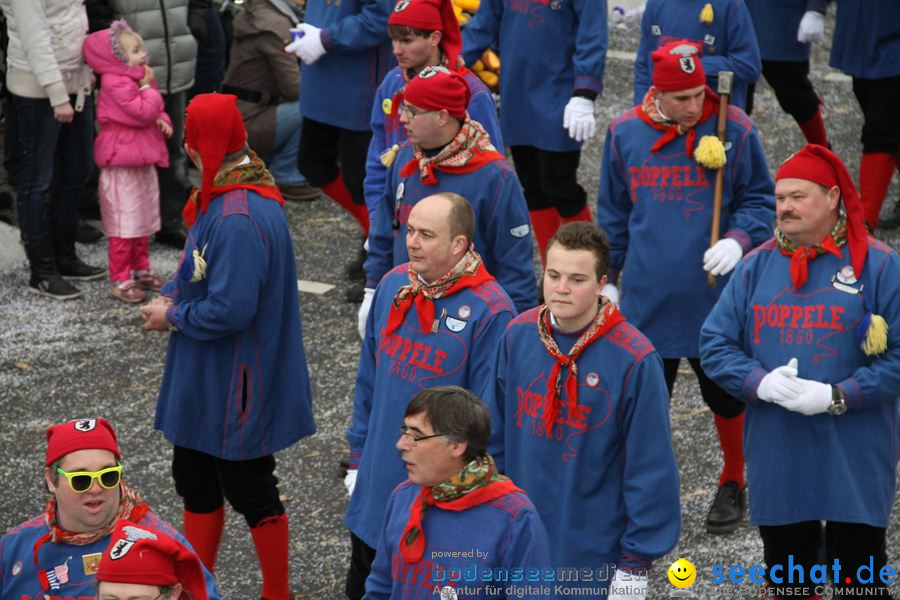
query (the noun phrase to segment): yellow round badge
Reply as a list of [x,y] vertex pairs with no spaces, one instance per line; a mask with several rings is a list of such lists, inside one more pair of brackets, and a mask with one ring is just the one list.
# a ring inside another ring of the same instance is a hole
[[692,585],[696,578],[696,570],[693,564],[684,558],[680,558],[668,568],[668,577],[673,586],[680,588],[686,588]]
[[382,109],[385,115],[390,115],[392,108],[392,103],[391,99],[387,98],[385,98],[382,103]]

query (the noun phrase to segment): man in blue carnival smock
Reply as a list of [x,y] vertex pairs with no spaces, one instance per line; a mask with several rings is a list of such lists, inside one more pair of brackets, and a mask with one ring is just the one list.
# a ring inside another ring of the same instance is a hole
[[[459,597],[474,600],[521,598],[532,585],[523,575],[530,570],[542,570],[550,568],[549,541],[538,514],[528,497],[511,479],[499,473],[486,448],[491,430],[489,408],[475,395],[460,387],[444,386],[421,391],[414,396],[406,409],[395,448],[400,454],[409,478],[395,488],[389,499],[375,561],[366,583],[365,600],[434,599],[440,589],[440,600]],[[501,573],[510,578],[504,583]]]
[[491,45],[499,45],[502,63],[500,119],[504,140],[510,147],[516,171],[523,187],[537,243],[543,259],[547,242],[561,223],[577,220],[591,221],[586,192],[576,179],[582,144],[596,133],[594,101],[602,92],[607,42],[607,0],[481,0],[477,14],[463,30],[463,58],[467,64],[474,64]]
[[183,213],[189,236],[176,277],[163,287],[161,297],[142,308],[146,330],[171,331],[154,424],[174,446],[172,470],[177,493],[184,498],[185,534],[207,567],[213,569],[223,528],[225,499],[246,519],[264,577],[262,596],[268,600],[290,600],[288,520],[276,486],[274,453],[315,432],[308,371],[302,337],[295,258],[281,194],[263,162],[246,145],[247,134],[233,95],[205,94],[195,96],[186,109],[185,149],[202,174],[202,188],[193,191]]
[[381,280],[376,289],[365,332],[358,369],[352,421],[347,433],[351,462],[345,482],[351,497],[344,522],[351,534],[352,554],[346,589],[350,600],[358,600],[364,593],[364,583],[376,552],[386,505],[392,490],[407,477],[405,469],[394,447],[397,429],[409,400],[422,389],[443,385],[464,386],[482,397],[494,380],[494,364],[498,342],[515,311],[509,298],[472,245],[477,217],[470,204],[458,194],[444,192],[425,197],[413,206],[407,220],[405,239],[409,262],[391,269]]
[[[894,250],[866,233],[860,199],[843,162],[822,146],[808,145],[784,162],[776,176],[776,235],[742,260],[703,326],[700,340],[701,360],[708,375],[746,404],[745,442],[752,523],[759,526],[773,597],[818,598],[809,576],[824,546],[828,571],[839,561],[840,570],[831,572],[837,595],[891,596],[880,571],[887,563],[885,535],[895,494],[898,450],[900,370],[900,258]],[[802,584],[786,581],[788,561],[801,566],[807,578]],[[859,580],[870,567],[873,580],[864,584]]]
[[[48,428],[44,475],[45,484],[51,495],[43,512],[8,531],[0,540],[0,598],[11,600],[41,598],[45,600],[94,600],[97,590],[95,580],[102,554],[107,547],[118,519],[127,519],[151,531],[158,531],[183,543],[185,539],[170,525],[155,515],[136,490],[122,484],[123,468],[116,435],[111,425],[103,418],[74,420]],[[218,600],[219,596],[213,576],[204,567],[203,577],[209,600]]]

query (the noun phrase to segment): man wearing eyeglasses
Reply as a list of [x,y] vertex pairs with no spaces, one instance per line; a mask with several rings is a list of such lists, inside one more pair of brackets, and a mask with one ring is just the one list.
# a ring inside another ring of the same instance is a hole
[[[32,598],[92,600],[96,591],[94,579],[102,552],[107,546],[117,520],[126,519],[176,538],[184,545],[188,543],[176,530],[152,513],[137,491],[124,485],[122,481],[123,466],[115,432],[104,418],[75,420],[50,427],[47,431],[44,479],[51,496],[43,512],[11,530],[0,539],[0,599]],[[219,599],[214,579],[204,567],[207,591],[210,599]]]
[[[530,228],[525,200],[517,177],[482,125],[469,117],[467,111],[472,93],[466,81],[456,72],[438,66],[423,68],[394,99],[403,103],[398,109],[401,123],[406,129],[408,140],[399,150],[392,164],[382,196],[373,210],[374,219],[370,230],[368,256],[364,266],[367,278],[366,287],[374,288],[388,270],[408,260],[404,239],[409,211],[423,198],[439,192],[453,192],[467,199],[476,215],[476,229],[472,240],[486,267],[511,297],[518,311],[533,307],[537,302]],[[360,312],[360,324],[366,323],[364,307]]]
[[346,481],[351,500],[344,522],[351,534],[352,554],[346,589],[348,598],[356,600],[362,597],[391,490],[406,478],[406,471],[394,448],[396,432],[409,400],[424,389],[447,385],[465,386],[482,396],[494,378],[494,361],[498,342],[514,314],[510,300],[471,245],[477,219],[469,203],[459,195],[445,192],[423,198],[412,208],[406,223],[405,239],[409,262],[392,269],[381,281],[375,291],[372,309],[368,317],[358,371],[352,423],[347,433],[351,462]]
[[[422,590],[441,589],[441,598],[493,599],[531,597],[526,589],[540,586],[516,577],[532,569],[546,569],[550,564],[548,536],[535,508],[524,492],[498,470],[486,449],[491,429],[488,407],[475,395],[459,387],[447,386],[428,389],[416,394],[406,408],[400,435],[394,446],[400,453],[409,478],[391,493],[371,575],[366,582],[366,600],[380,600],[423,597]],[[486,584],[483,575],[499,576],[505,571],[513,583]]]

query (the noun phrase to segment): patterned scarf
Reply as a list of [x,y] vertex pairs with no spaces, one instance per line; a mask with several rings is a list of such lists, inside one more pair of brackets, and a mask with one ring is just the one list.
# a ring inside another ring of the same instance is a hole
[[578,409],[577,392],[578,388],[577,359],[585,348],[614,327],[625,320],[614,304],[604,297],[593,321],[575,343],[567,355],[562,353],[552,335],[549,306],[545,305],[540,308],[537,321],[538,334],[548,352],[555,361],[549,376],[547,396],[542,418],[548,438],[559,414],[560,408],[561,370],[565,367],[570,368],[565,383],[565,394],[568,400],[568,414],[577,414]]
[[409,518],[400,542],[400,551],[407,563],[414,564],[422,559],[426,546],[425,534],[422,524],[425,510],[434,505],[445,510],[462,511],[491,501],[511,493],[522,491],[507,477],[499,473],[490,454],[467,463],[457,474],[448,480],[433,487],[422,487],[417,497],[411,506]]
[[451,173],[470,173],[493,161],[504,160],[504,156],[496,150],[490,141],[489,135],[479,122],[472,120],[467,116],[456,136],[436,156],[428,157],[419,145],[414,145],[414,157],[399,171],[403,178],[409,177],[418,170],[422,184],[434,186],[438,183],[435,170]]
[[776,226],[775,231],[775,238],[778,249],[782,254],[791,257],[790,266],[791,279],[795,290],[799,290],[806,282],[808,278],[808,262],[827,252],[840,258],[842,254],[839,248],[847,243],[847,220],[842,211],[830,234],[819,244],[811,247],[803,246],[795,246]]
[[40,549],[45,542],[62,543],[73,545],[87,545],[112,535],[117,520],[124,519],[136,522],[149,512],[149,506],[143,502],[139,493],[135,490],[122,485],[121,488],[118,513],[104,528],[95,531],[76,533],[68,532],[60,527],[57,520],[57,503],[55,495],[51,495],[44,511],[44,519],[47,526],[50,531],[39,539],[33,546],[34,564],[39,565],[38,556]]
[[472,247],[449,272],[432,283],[423,283],[410,265],[408,272],[410,284],[399,288],[393,299],[384,336],[390,335],[401,326],[411,306],[415,305],[421,331],[436,333],[438,323],[435,318],[434,300],[451,295],[462,289],[476,287],[481,284],[495,279],[486,270],[479,254]]
[[276,201],[283,206],[284,202],[282,195],[266,165],[251,149],[248,153],[250,162],[236,166],[230,170],[215,177],[208,199],[205,203],[200,201],[200,191],[196,188],[192,189],[190,196],[182,211],[182,215],[185,226],[189,228],[195,223],[198,211],[205,215],[209,202],[215,197],[230,190],[239,189],[247,189],[255,192],[262,196]]
[[[696,137],[696,132],[694,127],[687,128],[677,123],[669,120],[661,114],[654,99],[652,88],[645,95],[641,105],[637,107],[637,113],[640,119],[654,128],[665,132],[654,144],[651,148],[651,152],[656,152],[680,135],[687,134],[685,141],[687,157],[692,159],[694,148],[694,141]],[[719,110],[719,98],[707,85],[701,117],[695,126],[705,122]]]

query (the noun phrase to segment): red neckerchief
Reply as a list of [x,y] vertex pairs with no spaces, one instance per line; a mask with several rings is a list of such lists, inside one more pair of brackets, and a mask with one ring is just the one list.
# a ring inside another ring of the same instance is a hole
[[548,438],[555,423],[560,409],[561,370],[565,367],[569,368],[565,383],[565,393],[568,400],[569,414],[577,414],[578,407],[577,392],[578,388],[577,369],[577,360],[584,349],[611,329],[625,320],[613,303],[607,300],[600,307],[593,321],[573,346],[567,355],[562,353],[552,336],[549,306],[543,305],[539,312],[537,322],[539,336],[549,354],[555,361],[548,379],[546,400],[542,418]]
[[435,171],[460,174],[473,172],[492,162],[506,159],[503,155],[497,151],[490,141],[489,135],[480,124],[467,116],[456,136],[435,156],[429,158],[419,146],[413,144],[414,156],[400,170],[401,177],[408,178],[419,171],[421,184],[435,186],[438,182]]
[[449,296],[463,289],[476,287],[495,278],[486,271],[480,256],[471,249],[451,271],[431,284],[424,284],[410,266],[408,273],[410,284],[400,288],[393,299],[385,331],[385,336],[390,335],[401,326],[411,306],[415,305],[420,327],[423,332],[434,332],[434,299]]
[[791,279],[795,290],[800,289],[806,282],[808,278],[808,262],[827,251],[841,259],[842,255],[838,245],[832,236],[828,235],[818,246],[812,247],[801,246],[790,250],[778,246],[780,252],[786,256],[790,256],[790,269]]
[[719,97],[707,85],[703,108],[700,119],[694,127],[685,128],[677,123],[673,123],[664,119],[657,108],[653,96],[653,90],[648,90],[641,105],[636,107],[636,111],[640,119],[652,127],[665,132],[651,147],[651,152],[656,152],[680,135],[687,133],[685,141],[687,157],[692,158],[696,133],[696,126],[702,124],[719,111]]
[[123,519],[137,522],[149,512],[149,506],[143,502],[140,495],[137,491],[122,485],[120,495],[119,509],[116,517],[105,528],[89,532],[75,533],[69,532],[59,527],[57,519],[57,508],[56,497],[51,495],[45,508],[44,519],[49,532],[37,540],[33,547],[33,558],[35,566],[39,565],[38,558],[39,552],[43,544],[49,541],[53,543],[63,543],[73,545],[87,545],[110,536],[114,530],[116,521]]
[[426,546],[425,532],[423,526],[424,511],[433,505],[445,510],[460,511],[466,510],[512,493],[521,491],[508,477],[499,473],[491,455],[486,455],[469,462],[449,479],[433,487],[423,487],[411,505],[409,517],[399,544],[400,552],[407,563],[414,564],[422,559]]
[[249,163],[239,165],[214,179],[222,184],[213,186],[206,201],[202,201],[198,188],[192,189],[190,196],[183,209],[182,216],[185,226],[189,229],[195,223],[198,212],[205,214],[212,199],[226,192],[237,189],[245,189],[256,192],[260,196],[274,200],[283,206],[284,202],[282,195],[273,178],[256,154],[251,151],[247,153],[250,159]]

